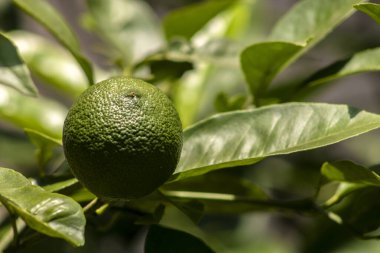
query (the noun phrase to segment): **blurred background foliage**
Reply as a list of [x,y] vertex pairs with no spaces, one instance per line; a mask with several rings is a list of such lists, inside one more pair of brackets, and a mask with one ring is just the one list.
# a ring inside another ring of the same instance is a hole
[[[78,36],[85,55],[99,66],[95,71],[95,78],[99,80],[113,73],[137,71],[142,77],[155,83],[172,96],[185,126],[218,112],[239,109],[248,103],[243,75],[239,68],[238,54],[245,46],[261,40],[266,36],[279,17],[298,1],[292,0],[248,0],[239,5],[220,14],[195,36],[192,46],[180,40],[167,45],[168,51],[164,54],[145,59],[147,54],[164,46],[164,35],[159,27],[159,21],[165,18],[168,13],[178,8],[202,1],[186,0],[151,0],[143,1],[113,0],[111,5],[102,0],[72,1],[50,0],[52,4],[61,12]],[[380,242],[375,240],[360,240],[350,231],[326,218],[288,212],[257,212],[242,215],[218,214],[202,217],[201,227],[231,248],[230,252],[289,253],[293,252],[312,253],[332,252],[337,253],[376,253],[380,251]],[[326,161],[344,160],[349,159],[367,166],[380,164],[380,148],[375,138],[379,138],[379,130],[344,142],[316,150],[271,158],[255,165],[227,170],[222,173],[242,175],[278,199],[295,199],[314,195],[320,179],[320,166]],[[344,58],[355,52],[380,45],[380,27],[363,13],[357,12],[276,79],[273,86],[273,92],[285,85],[300,82],[320,68],[328,65],[338,59]],[[109,230],[97,230],[90,219],[86,233],[86,246],[75,250],[62,241],[53,239],[48,243],[37,241],[27,252],[141,252],[146,231],[145,227],[132,225],[127,217],[120,213],[121,219]],[[322,89],[314,96],[308,97],[307,101],[342,103],[380,114],[380,98],[379,73],[374,72],[344,78]],[[38,165],[35,156],[35,149],[24,133],[0,120],[0,166],[14,168],[29,176],[35,176],[38,172]],[[21,29],[35,33],[45,38],[43,46],[47,52],[53,47],[52,54],[58,54],[52,58],[66,59],[72,57],[64,51],[55,50],[56,44],[47,32],[13,6],[9,0],[1,0],[0,5],[0,29],[6,31]],[[42,94],[60,101],[63,107],[68,107],[77,94],[69,94],[46,85],[62,68],[71,69],[64,59],[61,63],[42,62],[33,52],[28,55],[28,48],[23,49],[20,41],[19,50],[24,52],[27,61],[35,61],[51,72],[51,76],[38,74],[45,69],[33,69],[34,78]],[[77,93],[81,92],[86,82],[83,73],[73,74],[76,83],[84,83]],[[192,63],[193,56],[201,61],[196,67]],[[33,45],[32,41],[40,39],[31,36],[28,45]],[[124,22],[128,25],[128,29],[119,25]],[[142,63],[130,67],[132,63],[137,63],[144,59]],[[195,20],[183,20],[178,22],[195,22]],[[145,74],[148,65],[151,75]],[[119,69],[110,69],[116,64]],[[375,215],[380,216],[377,207]],[[13,35],[17,42],[17,32]],[[66,85],[71,80],[64,80]],[[97,37],[97,33],[104,36]],[[144,18],[135,18],[140,15]],[[125,19],[133,21],[128,23]]]

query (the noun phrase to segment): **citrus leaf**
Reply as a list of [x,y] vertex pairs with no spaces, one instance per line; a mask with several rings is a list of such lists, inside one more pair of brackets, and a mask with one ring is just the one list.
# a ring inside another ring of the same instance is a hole
[[47,29],[63,46],[67,48],[77,61],[82,68],[85,73],[88,80],[89,84],[93,84],[93,72],[91,64],[87,60],[80,52],[80,46],[78,41],[76,37],[63,18],[46,0],[37,0],[33,1],[23,0],[12,0],[18,7],[37,21]]
[[[249,181],[232,175],[210,173],[199,177],[193,177],[188,179],[166,184],[160,188],[161,192],[175,203],[177,207],[181,210],[181,204],[185,204],[190,211],[192,206],[186,205],[191,201],[196,201],[202,205],[202,213],[228,213],[233,214],[256,210],[270,209],[273,207],[269,205],[265,205],[264,200],[267,200],[268,198],[265,192],[257,186],[253,184]],[[194,206],[193,210],[196,211],[200,209],[199,204]]]
[[241,54],[241,66],[247,82],[248,82],[251,93],[255,98],[261,95],[260,93],[264,91],[274,78],[287,64],[294,56],[302,50],[305,46],[287,42],[261,42],[253,45],[245,49]]
[[294,95],[293,99],[299,99],[299,98],[307,95],[327,82],[333,81],[333,80],[346,77],[347,76],[365,72],[380,71],[380,48],[373,48],[375,49],[370,49],[359,52],[347,59],[338,61],[322,69],[314,74],[303,83],[299,88],[300,90]]
[[349,161],[340,161],[338,162],[328,163],[324,163],[321,169],[321,173],[324,177],[330,181],[348,182],[349,183],[362,184],[370,186],[380,186],[380,177],[375,173],[367,168],[361,166]]
[[226,0],[222,0],[220,1],[207,1],[203,3],[198,3],[186,6],[186,7],[171,12],[163,19],[163,26],[166,37],[169,40],[175,37],[183,37],[188,40],[214,17],[218,14],[232,5],[236,1]]
[[344,198],[350,194],[361,189],[369,187],[380,187],[380,177],[375,173],[367,168],[354,163],[350,161],[339,161],[330,163],[326,162],[321,168],[321,174],[323,177],[323,183],[320,189],[318,196],[319,201],[318,202],[322,203],[326,206],[330,206],[334,205],[338,203]]
[[73,186],[78,184],[79,182],[76,178],[72,178],[70,179],[69,179],[52,184],[44,186],[43,189],[49,192],[58,192]]
[[185,252],[183,253],[189,252],[210,253],[215,252],[200,239],[190,234],[181,231],[159,226],[154,225],[150,227],[148,232],[145,244],[145,253],[156,253]]
[[12,40],[18,48],[20,55],[27,65],[33,74],[43,81],[44,84],[49,85],[65,93],[74,99],[81,94],[88,86],[87,78],[79,65],[72,56],[65,49],[43,37],[26,31],[16,31],[8,32],[7,34]]
[[52,158],[54,149],[58,147],[62,146],[62,141],[59,139],[55,139],[51,137],[32,129],[24,129],[24,131],[28,136],[32,143],[35,145],[36,149],[36,157],[41,170],[41,176],[45,175],[45,168],[50,159]]
[[218,169],[255,163],[266,157],[275,155],[292,153],[316,148],[332,144],[358,135],[380,127],[380,115],[370,113],[343,105],[337,105],[313,103],[289,103],[264,107],[257,109],[219,114],[197,123],[184,131],[184,142],[180,161],[171,180],[176,180],[203,174]]
[[304,43],[309,42],[309,46],[313,45],[328,34],[333,29],[343,21],[349,17],[354,11],[353,5],[363,2],[363,0],[337,0],[333,1],[327,0],[306,0],[298,3],[279,20],[273,29],[269,37],[270,40],[278,40],[296,43]]
[[[332,29],[338,25],[352,14],[354,10],[352,5],[362,2],[362,0],[338,0],[334,1],[326,0],[306,0],[298,3],[278,21],[267,40],[270,41],[280,41],[290,43],[290,45],[284,44],[282,49],[274,46],[269,47],[269,51],[265,52],[259,42],[256,48],[252,46],[249,52],[242,56],[242,64],[244,73],[249,84],[253,97],[261,96],[256,91],[263,91],[270,83],[273,78],[295,60],[328,34]],[[261,74],[252,75],[250,73],[255,71],[254,67],[260,66],[263,63],[263,67],[259,67]],[[269,59],[275,59],[269,64],[265,57],[269,57]],[[280,62],[276,62],[277,55],[281,55]],[[305,45],[301,48],[294,48],[298,45]],[[269,78],[265,79],[265,75],[269,75]],[[281,50],[286,51],[281,54]],[[249,61],[249,58],[254,59]]]
[[17,49],[9,39],[0,33],[0,84],[6,85],[13,88],[26,95],[33,96],[37,96],[38,92],[32,80],[28,69],[23,62],[20,57],[18,53]]
[[115,60],[118,61],[122,60],[124,67],[139,60],[140,60],[148,54],[158,49],[164,44],[164,40],[160,30],[159,19],[151,9],[148,4],[143,1],[135,0],[131,0],[127,1],[121,0],[106,1],[100,0],[87,0],[87,4],[89,10],[87,18],[91,19],[90,30],[94,30],[110,47],[104,52]]
[[380,191],[380,187],[366,187],[353,192],[349,195],[340,203],[336,205],[329,209],[339,216],[342,221],[342,223],[347,225],[360,236],[367,239],[380,237],[378,230],[380,227],[380,221],[378,217],[378,212],[380,205],[378,198]]
[[46,235],[63,239],[75,246],[80,246],[84,244],[84,229],[86,221],[81,206],[69,197],[59,194],[47,192],[40,187],[31,184],[29,180],[19,173],[10,169],[0,167],[0,201],[12,212],[16,213],[33,229]]
[[49,100],[45,98],[40,98],[28,97],[21,94],[13,89],[4,86],[0,86],[0,119],[11,123],[23,129],[26,128],[35,130],[55,139],[61,139],[63,123],[67,113],[67,109],[60,104],[52,100]]
[[380,5],[375,3],[360,3],[362,4],[358,4],[354,5],[354,8],[366,14],[373,19],[376,23],[380,25]]

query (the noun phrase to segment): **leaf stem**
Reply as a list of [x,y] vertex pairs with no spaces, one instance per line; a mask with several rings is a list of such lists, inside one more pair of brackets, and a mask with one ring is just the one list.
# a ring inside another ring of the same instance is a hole
[[85,206],[83,208],[83,212],[85,213],[89,211],[91,209],[97,204],[98,200],[98,198],[95,198]]
[[172,198],[178,198],[193,199],[214,201],[235,202],[246,203],[254,205],[261,206],[271,207],[277,209],[288,209],[297,211],[310,212],[320,212],[320,208],[313,202],[311,198],[308,198],[296,200],[284,201],[265,199],[257,199],[250,197],[234,195],[234,194],[215,193],[205,192],[179,191],[161,191],[166,196]]

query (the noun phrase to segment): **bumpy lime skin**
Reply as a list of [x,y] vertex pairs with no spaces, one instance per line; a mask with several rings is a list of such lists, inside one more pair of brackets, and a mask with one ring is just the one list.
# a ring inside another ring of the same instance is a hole
[[151,193],[166,181],[173,174],[178,162],[182,146],[182,126],[178,114],[169,98],[156,87],[141,80],[125,77],[115,77],[96,84],[87,89],[78,99],[70,109],[66,118],[63,129],[63,141],[64,153],[73,173],[83,185],[96,195],[107,199],[126,200],[139,198]]

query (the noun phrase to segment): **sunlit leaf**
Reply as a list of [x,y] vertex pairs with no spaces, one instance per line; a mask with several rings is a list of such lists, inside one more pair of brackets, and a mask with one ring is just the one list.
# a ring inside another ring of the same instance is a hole
[[241,55],[241,66],[252,94],[256,97],[261,95],[274,78],[287,64],[292,58],[304,48],[304,46],[288,42],[265,42],[261,43],[255,44],[245,49]]
[[165,17],[163,21],[163,25],[166,37],[169,39],[176,37],[183,37],[189,39],[215,16],[233,4],[236,1],[228,0],[221,0],[219,1],[208,1],[187,6],[177,10],[171,12]]
[[278,21],[269,37],[270,40],[278,40],[296,43],[304,43],[308,41],[312,45],[321,39],[344,20],[350,16],[354,11],[353,5],[363,2],[363,0],[337,0],[333,1],[327,0],[306,0],[297,3]]
[[360,3],[362,4],[358,4],[354,5],[355,8],[360,11],[366,14],[373,19],[376,23],[380,25],[380,5],[375,3]]
[[343,105],[336,105],[312,103],[291,103],[264,107],[251,110],[226,113],[213,116],[194,125],[184,131],[184,142],[180,161],[172,179],[175,180],[203,174],[216,169],[256,163],[265,157],[302,151],[329,145],[380,127],[380,116]]
[[31,184],[29,180],[19,173],[13,170],[4,168],[0,168],[0,200],[10,211],[15,213],[24,219],[28,226],[39,232],[50,236],[64,239],[75,246],[80,246],[84,244],[84,229],[86,221],[80,205],[70,198],[66,196],[54,193],[47,192],[40,187]]
[[161,253],[178,252],[191,253],[195,252],[204,253],[210,253],[215,252],[200,239],[190,234],[180,231],[160,226],[151,226],[148,232],[145,244],[145,253]]
[[44,84],[49,85],[63,92],[73,98],[75,98],[85,90],[88,86],[88,81],[83,71],[73,56],[68,53],[65,49],[43,37],[29,32],[20,30],[7,33],[17,47],[21,56],[33,74],[43,81]]
[[150,8],[144,1],[134,0],[125,1],[121,0],[106,1],[100,0],[87,0],[89,11],[89,18],[93,18],[91,29],[97,32],[100,38],[110,45],[104,53],[110,56],[115,60],[122,61],[124,67],[141,59],[148,54],[160,48],[163,44],[163,37],[160,31],[158,18]]
[[67,113],[67,109],[63,106],[55,101],[44,98],[27,97],[12,89],[4,86],[0,86],[0,120],[9,122],[23,129],[26,128],[35,130],[55,139],[61,139],[63,123]]
[[36,0],[32,1],[26,0],[13,0],[14,3],[21,9],[40,23],[64,46],[70,51],[82,68],[86,75],[88,80],[89,84],[93,84],[93,72],[91,64],[87,60],[80,52],[80,48],[79,43],[76,37],[61,15],[45,0]]
[[32,80],[28,69],[23,62],[20,57],[18,53],[17,49],[9,39],[0,33],[0,84],[6,85],[13,88],[26,95],[33,96],[37,96],[38,92]]

